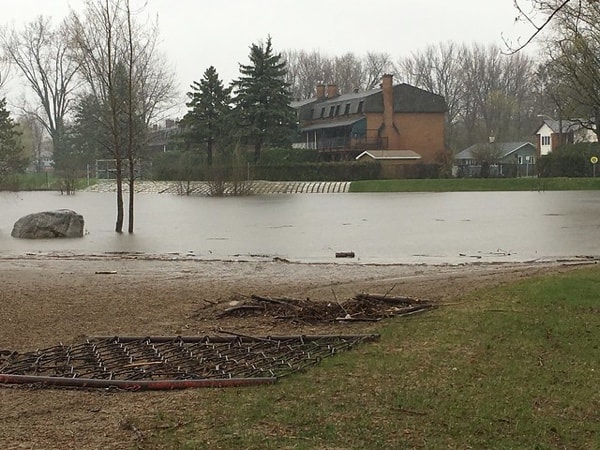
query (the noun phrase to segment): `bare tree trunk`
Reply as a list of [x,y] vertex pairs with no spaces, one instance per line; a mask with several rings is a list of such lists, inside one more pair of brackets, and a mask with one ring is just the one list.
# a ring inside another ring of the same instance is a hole
[[[135,191],[134,182],[133,169],[130,169],[129,190],[128,218],[128,233],[134,233],[134,203]],[[132,164],[131,160],[129,164]]]
[[135,173],[135,160],[134,133],[135,129],[134,118],[134,91],[133,87],[134,67],[134,51],[132,27],[130,4],[129,0],[126,0],[126,8],[128,32],[128,48],[129,52],[128,59],[128,84],[127,91],[128,141],[127,153],[129,165],[129,198],[128,221],[128,232],[131,234],[134,230],[134,203],[135,191],[134,187]]
[[117,217],[115,231],[118,233],[122,233],[124,218],[124,204],[123,200],[122,177],[122,163],[120,158],[116,158],[116,173],[117,195],[116,193],[117,201]]

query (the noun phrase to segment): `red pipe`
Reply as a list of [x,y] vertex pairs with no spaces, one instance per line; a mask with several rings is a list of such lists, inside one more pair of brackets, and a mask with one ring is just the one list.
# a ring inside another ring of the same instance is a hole
[[125,390],[135,391],[152,390],[176,390],[180,389],[210,387],[212,388],[227,387],[235,387],[271,384],[277,382],[275,377],[245,378],[215,379],[160,380],[151,381],[129,380],[113,380],[57,377],[0,374],[0,383],[7,384],[35,384],[39,383],[45,386],[67,387],[90,388],[108,388],[113,387]]
[[223,343],[231,342],[239,339],[252,342],[257,341],[263,341],[267,340],[278,341],[297,340],[301,338],[305,341],[311,341],[334,338],[347,340],[360,338],[369,339],[377,339],[381,336],[377,334],[372,334],[368,335],[308,335],[278,336],[255,337],[242,335],[233,335],[236,337],[218,336],[92,336],[88,338],[91,341],[96,341],[117,340],[122,343],[148,340],[154,343],[164,343],[173,342],[179,340],[190,343],[202,342]]

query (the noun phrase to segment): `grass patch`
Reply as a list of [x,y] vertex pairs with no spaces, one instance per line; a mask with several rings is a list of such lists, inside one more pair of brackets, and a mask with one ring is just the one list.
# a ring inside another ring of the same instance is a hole
[[304,373],[280,380],[276,385],[251,388],[184,391],[175,408],[167,407],[139,426],[144,432],[146,444],[163,448],[198,449],[210,448],[313,449],[470,448],[509,449],[600,448],[600,396],[598,386],[600,370],[600,306],[598,300],[600,289],[600,269],[586,268],[559,275],[533,279],[478,292],[429,313],[390,321],[381,330],[381,339],[330,359]]
[[356,181],[351,183],[350,192],[425,192],[504,191],[533,191],[556,190],[600,190],[600,178],[531,178],[491,178],[485,179],[479,178],[459,179],[412,179]]
[[[64,183],[64,179],[53,174],[49,173],[23,173],[25,174],[9,175],[0,185],[0,190],[17,191],[59,191]],[[79,178],[75,180],[75,190],[85,189],[88,185],[88,180],[85,178]],[[97,180],[95,179],[90,179],[89,184],[96,184]]]

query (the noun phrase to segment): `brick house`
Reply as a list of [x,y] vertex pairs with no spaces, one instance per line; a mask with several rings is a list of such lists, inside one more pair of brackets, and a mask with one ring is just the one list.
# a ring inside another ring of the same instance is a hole
[[384,75],[380,88],[366,91],[340,94],[336,85],[317,85],[315,97],[291,104],[297,111],[300,128],[301,140],[293,145],[297,148],[317,149],[326,159],[340,159],[371,158],[379,160],[382,164],[433,164],[445,150],[445,115],[447,108],[445,100],[442,96],[405,84],[393,85],[393,75]]

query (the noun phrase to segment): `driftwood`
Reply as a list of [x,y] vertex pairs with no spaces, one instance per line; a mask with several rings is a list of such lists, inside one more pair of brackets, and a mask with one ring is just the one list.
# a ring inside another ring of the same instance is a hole
[[245,305],[241,305],[228,308],[222,311],[219,315],[220,316],[230,315],[237,312],[258,311],[263,311],[265,310],[264,306],[253,305],[249,305],[243,304]]
[[355,257],[355,253],[351,251],[349,252],[336,252],[335,255],[336,258],[353,258]]
[[297,307],[301,301],[296,299],[284,298],[273,298],[261,296],[253,294],[250,298],[253,300],[262,302],[271,303],[288,306]]
[[403,296],[390,296],[378,294],[365,293],[361,293],[353,297],[357,300],[373,300],[380,301],[385,303],[394,305],[401,304],[418,304],[423,302],[419,299]]
[[435,307],[433,303],[410,297],[400,296],[391,296],[379,294],[361,293],[344,302],[339,301],[334,291],[335,301],[330,302],[305,300],[284,297],[280,298],[267,297],[254,294],[248,297],[248,301],[240,305],[225,309],[220,313],[219,318],[230,315],[261,314],[279,320],[310,322],[375,322],[386,318],[413,314],[431,309]]

